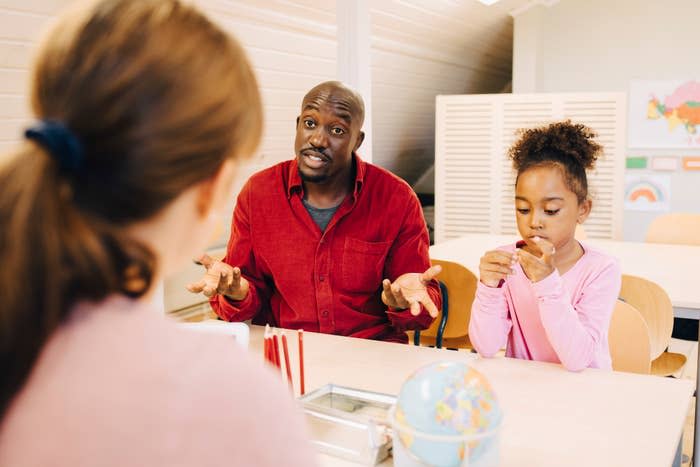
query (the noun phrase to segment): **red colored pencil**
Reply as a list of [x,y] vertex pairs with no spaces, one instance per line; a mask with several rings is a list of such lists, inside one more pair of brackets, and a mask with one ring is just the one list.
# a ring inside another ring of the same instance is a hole
[[273,342],[273,346],[274,362],[277,368],[281,370],[281,363],[279,347],[279,342],[277,334],[274,331],[272,337]]
[[303,341],[303,329],[298,330],[298,342],[299,364],[299,371],[300,391],[300,395],[305,395],[305,385],[304,364]]
[[272,341],[270,337],[267,337],[266,340],[267,347],[266,360],[268,364],[274,365],[274,361],[272,345]]
[[269,325],[266,325],[264,333],[264,357],[266,362],[268,363],[272,363],[272,347],[270,338],[269,333]]
[[286,372],[287,376],[287,380],[291,387],[292,385],[293,387],[289,356],[288,347],[286,336],[283,331],[282,336],[282,344],[284,356]]

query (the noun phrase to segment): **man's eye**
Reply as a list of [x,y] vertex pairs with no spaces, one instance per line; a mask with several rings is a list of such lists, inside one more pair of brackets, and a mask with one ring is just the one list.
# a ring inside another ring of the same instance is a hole
[[345,133],[345,129],[344,131],[343,129],[338,127],[335,127],[331,129],[331,133],[334,135],[341,135]]
[[314,128],[315,126],[315,122],[312,120],[306,119],[308,120],[304,120],[304,126],[307,128]]

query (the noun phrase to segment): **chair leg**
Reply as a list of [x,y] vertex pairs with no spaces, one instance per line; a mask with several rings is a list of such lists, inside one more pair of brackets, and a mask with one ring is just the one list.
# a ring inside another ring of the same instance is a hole
[[441,281],[438,282],[441,293],[442,305],[442,312],[441,321],[438,328],[436,339],[436,348],[442,348],[444,331],[448,318],[449,309],[448,296],[448,291],[446,285]]

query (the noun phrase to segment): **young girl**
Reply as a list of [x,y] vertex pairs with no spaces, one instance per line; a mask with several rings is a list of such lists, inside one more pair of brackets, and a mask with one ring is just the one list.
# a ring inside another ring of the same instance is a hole
[[261,135],[262,108],[255,78],[241,47],[196,10],[176,0],[102,0],[89,9],[63,17],[41,51],[33,73],[32,102],[37,122],[27,129],[25,138],[0,171],[0,466],[148,466],[313,465],[316,459],[306,440],[304,425],[285,384],[223,336],[194,334],[178,327],[152,306],[154,290],[164,275],[177,271],[204,247],[228,199],[238,161],[255,151]]
[[607,336],[611,315],[620,289],[621,273],[616,260],[586,244],[578,242],[574,237],[577,224],[583,223],[589,214],[592,204],[588,196],[586,169],[592,169],[602,147],[593,141],[594,133],[585,126],[567,121],[525,131],[509,152],[516,172],[515,201],[517,226],[523,241],[485,253],[480,262],[480,281],[472,308],[469,335],[474,347],[483,356],[492,356],[505,345],[508,357],[551,362],[560,362],[569,370],[576,371],[588,367],[612,369]]

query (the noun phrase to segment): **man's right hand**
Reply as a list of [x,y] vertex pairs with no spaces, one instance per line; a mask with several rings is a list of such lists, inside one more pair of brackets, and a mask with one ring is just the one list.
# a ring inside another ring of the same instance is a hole
[[191,292],[196,293],[203,293],[206,297],[211,297],[216,294],[222,294],[235,301],[243,300],[248,295],[249,289],[249,282],[242,276],[239,268],[230,266],[230,265],[221,261],[216,261],[204,253],[196,262],[205,267],[206,271],[205,275],[200,281],[189,284],[185,287]]

